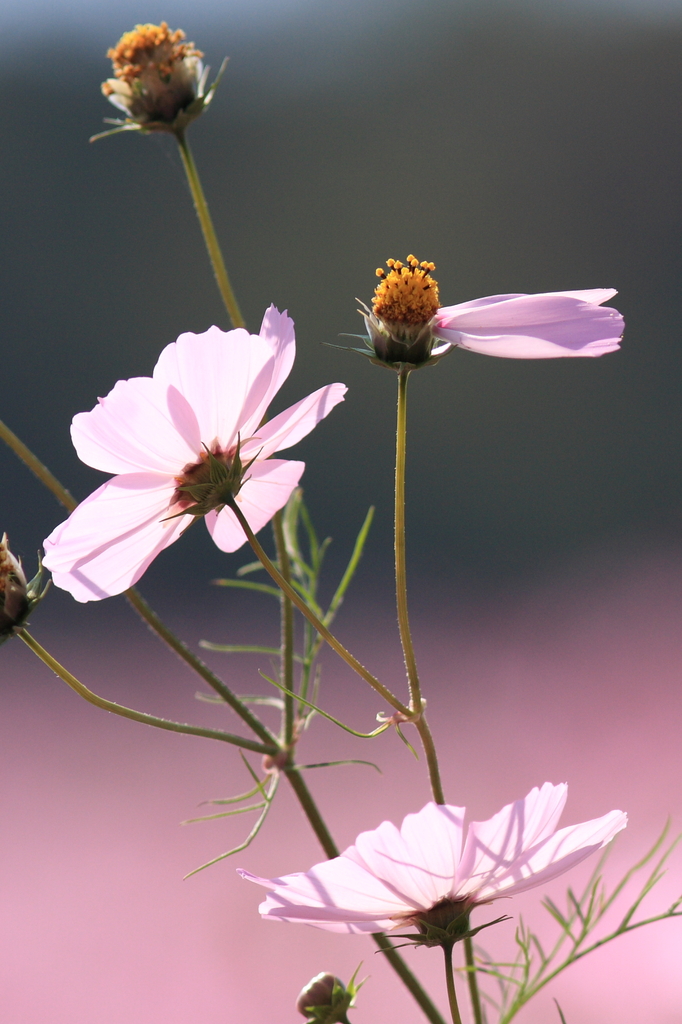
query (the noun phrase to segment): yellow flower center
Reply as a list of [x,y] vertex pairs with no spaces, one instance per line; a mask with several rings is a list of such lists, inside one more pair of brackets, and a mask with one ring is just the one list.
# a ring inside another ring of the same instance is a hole
[[416,324],[429,322],[439,309],[439,298],[437,281],[431,276],[431,271],[436,269],[434,263],[425,261],[419,262],[414,255],[408,255],[406,264],[392,259],[387,260],[388,273],[381,268],[376,269],[376,276],[382,279],[376,289],[372,308],[375,316],[382,321]]
[[[188,57],[200,58],[204,55],[191,43],[182,43],[186,33],[179,29],[172,31],[164,21],[158,26],[153,24],[137,25],[134,30],[124,34],[116,45],[108,51],[107,56],[112,60],[115,77],[130,84],[147,73],[155,71],[162,80],[169,80],[174,70],[174,65]],[[107,96],[114,91],[109,85]]]

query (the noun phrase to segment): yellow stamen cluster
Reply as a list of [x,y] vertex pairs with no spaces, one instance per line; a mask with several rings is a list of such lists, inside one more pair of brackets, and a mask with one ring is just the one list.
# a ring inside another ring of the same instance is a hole
[[[140,78],[145,72],[156,71],[162,80],[168,80],[173,73],[174,65],[188,57],[200,58],[204,55],[191,43],[183,43],[186,34],[180,29],[171,31],[166,23],[157,26],[152,24],[138,25],[133,30],[124,34],[116,45],[108,51],[107,56],[112,60],[115,77],[129,84]],[[103,88],[104,95],[111,95],[114,91],[111,85],[104,83]]]
[[377,318],[383,321],[417,324],[429,322],[439,309],[439,297],[437,281],[430,274],[436,269],[434,263],[425,261],[419,262],[414,255],[408,255],[406,264],[392,259],[387,260],[388,274],[381,268],[376,269],[376,276],[382,279],[374,291],[373,312]]

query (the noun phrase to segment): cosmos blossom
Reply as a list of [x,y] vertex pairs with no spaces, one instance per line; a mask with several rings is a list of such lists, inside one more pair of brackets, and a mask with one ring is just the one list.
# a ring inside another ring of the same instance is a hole
[[410,255],[405,263],[391,259],[387,261],[388,272],[380,268],[375,272],[381,280],[376,288],[371,309],[363,304],[362,314],[367,328],[366,348],[356,350],[385,366],[413,368],[434,363],[456,347],[492,356],[523,359],[587,356],[594,357],[618,350],[624,329],[623,317],[617,310],[603,304],[617,294],[612,288],[527,294],[507,294],[490,296],[450,306],[440,306],[438,283],[432,275],[436,265]]
[[364,832],[339,857],[317,864],[309,871],[266,880],[241,870],[241,876],[272,890],[258,909],[264,918],[309,924],[332,932],[369,933],[413,925],[422,927],[436,916],[438,922],[467,915],[472,908],[504,896],[511,896],[544,883],[566,871],[608,843],[627,823],[626,813],[615,810],[599,818],[555,831],[566,800],[568,786],[547,784],[533,790],[524,798],[508,805],[487,821],[470,823],[464,840],[464,808],[428,803],[420,812],[406,816],[400,829],[386,820],[375,830]]
[[269,458],[303,438],[342,400],[347,388],[339,383],[327,385],[263,424],[268,406],[290,373],[296,351],[292,319],[270,306],[257,336],[239,328],[225,333],[215,327],[200,335],[185,333],[162,351],[152,376],[120,381],[93,410],[74,416],[71,433],[78,457],[88,465],[116,476],[97,489],[45,540],[45,566],[51,570],[54,582],[82,602],[118,595],[135,583],[158,554],[180,536],[197,515],[203,515],[214,542],[222,551],[233,552],[245,542],[245,535],[233,512],[224,504],[234,496],[254,532],[259,531],[286,502],[302,475],[304,463]]

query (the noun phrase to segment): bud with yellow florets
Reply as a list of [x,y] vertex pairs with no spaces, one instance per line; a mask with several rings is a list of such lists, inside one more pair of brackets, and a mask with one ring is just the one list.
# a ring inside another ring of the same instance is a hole
[[439,308],[438,284],[432,274],[435,269],[434,262],[420,261],[413,255],[409,255],[405,263],[390,258],[387,262],[388,272],[380,268],[375,272],[380,281],[376,288],[371,310],[363,302],[361,311],[367,328],[366,349],[353,349],[369,357],[372,362],[398,370],[408,370],[435,363],[453,347],[449,344],[443,344],[434,334],[434,320]]
[[161,131],[179,134],[195,119],[201,115],[211,100],[225,67],[225,60],[212,86],[205,92],[208,70],[202,63],[203,54],[191,42],[184,42],[185,34],[181,29],[171,30],[164,21],[158,26],[153,24],[137,25],[134,30],[124,34],[116,45],[106,55],[112,60],[114,76],[102,84],[102,91],[112,104],[127,114],[126,121],[105,119],[117,126],[113,129],[95,136],[90,141],[125,130],[149,132]]
[[4,643],[19,628],[24,625],[32,610],[45,594],[47,586],[41,592],[42,566],[40,566],[38,574],[28,584],[20,561],[11,553],[6,532],[0,541],[0,644]]

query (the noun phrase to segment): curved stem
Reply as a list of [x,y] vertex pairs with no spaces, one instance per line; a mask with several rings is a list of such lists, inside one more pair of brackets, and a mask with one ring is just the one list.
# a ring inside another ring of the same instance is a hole
[[258,753],[275,755],[279,749],[275,746],[269,746],[231,734],[222,731],[202,728],[180,723],[139,712],[101,697],[91,691],[48,653],[24,628],[16,633],[39,659],[80,696],[95,706],[123,717],[165,730],[219,740],[246,749],[252,750]]
[[436,803],[444,804],[445,800],[434,741],[423,713],[424,707],[410,629],[407,596],[405,536],[406,532],[405,513],[406,439],[407,425],[407,389],[409,370],[401,370],[398,374],[397,422],[396,431],[395,503],[394,534],[396,598],[399,628],[410,692],[410,708],[417,716],[414,722],[420,736],[426,757],[433,796]]
[[[294,682],[293,672],[294,668],[294,622],[292,602],[282,590],[280,594],[281,613],[281,659],[280,672],[283,683],[286,688],[284,696],[284,715],[283,742],[286,748],[290,747],[294,739],[294,700],[291,694]],[[279,510],[273,517],[273,527],[278,561],[283,577],[287,583],[291,583],[291,574],[289,557],[287,552],[282,521],[282,514]]]
[[401,703],[395,695],[368,671],[330,632],[285,579],[273,564],[258,541],[233,497],[228,503],[228,507],[234,512],[255,554],[271,577],[334,651],[359,675],[397,711],[407,720],[411,719],[410,709]]
[[68,511],[72,511],[77,507],[77,502],[70,493],[57,479],[50,471],[14,433],[7,425],[0,421],[0,438],[4,441]]
[[452,963],[452,959],[453,945],[443,946],[445,961],[446,982],[449,1004],[453,1024],[462,1024],[461,1016],[459,1011],[456,994],[454,979],[454,973]]
[[168,628],[151,608],[136,588],[130,588],[124,595],[130,604],[152,631],[192,669],[219,694],[222,698],[242,719],[249,728],[267,745],[278,747],[276,737],[244,703],[227,687],[223,681]]
[[[372,938],[422,1010],[427,1020],[433,1024],[445,1024],[444,1019],[401,956],[384,933],[373,933]],[[330,859],[339,855],[339,851],[298,768],[292,764],[283,769],[312,828],[320,843],[325,854]]]
[[470,997],[471,1001],[475,1024],[484,1024],[482,1009],[474,960],[473,942],[470,935],[464,939],[466,963],[468,968],[467,973]]
[[244,328],[245,323],[231,285],[196,166],[184,133],[179,131],[176,135],[183,164],[208,253],[220,293],[234,328]]

